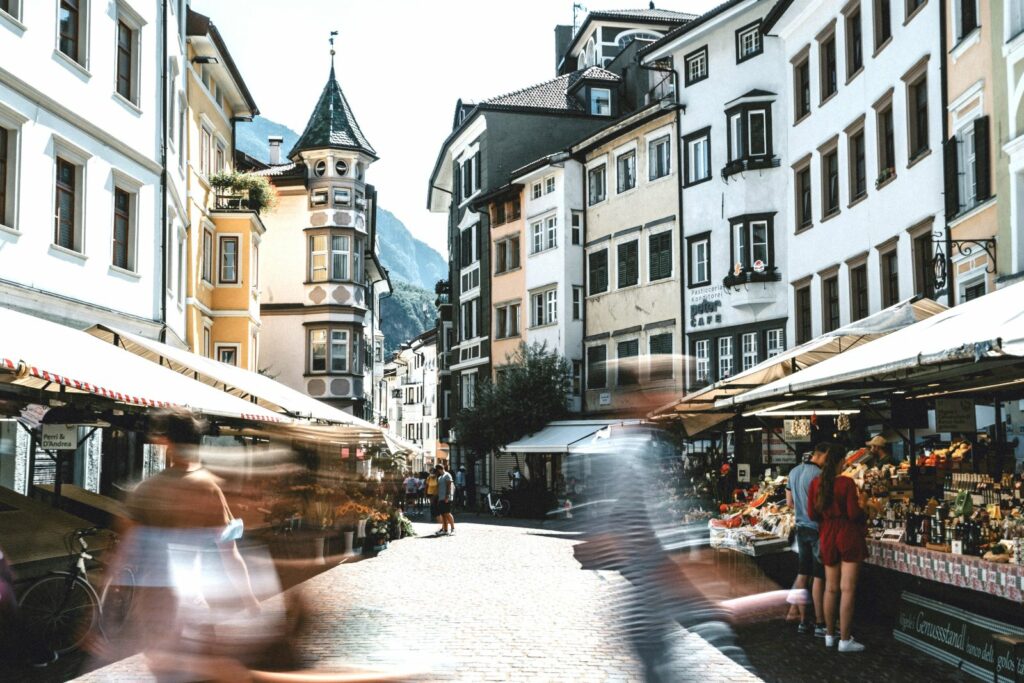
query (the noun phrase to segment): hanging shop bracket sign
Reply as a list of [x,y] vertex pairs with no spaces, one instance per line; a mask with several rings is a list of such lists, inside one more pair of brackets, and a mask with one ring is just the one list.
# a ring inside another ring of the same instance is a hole
[[935,428],[937,432],[960,433],[973,433],[977,430],[975,407],[974,402],[969,399],[960,399],[936,398],[935,403]]
[[983,680],[993,680],[993,666],[998,666],[999,682],[1017,680],[1014,671],[1024,673],[1024,658],[1018,661],[1014,655],[1012,646],[992,639],[994,634],[1024,635],[1024,629],[1000,622],[905,591],[901,598],[894,634],[895,639],[959,668]]
[[42,426],[41,447],[44,450],[75,450],[78,446],[78,437],[76,425],[54,424],[47,424]]

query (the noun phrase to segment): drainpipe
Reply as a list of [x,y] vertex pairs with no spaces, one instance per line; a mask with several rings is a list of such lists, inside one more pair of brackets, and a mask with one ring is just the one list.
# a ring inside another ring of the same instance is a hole
[[582,159],[578,160],[582,167],[581,172],[581,193],[583,209],[581,213],[581,243],[583,264],[582,265],[582,331],[581,348],[582,356],[581,371],[584,375],[580,378],[581,396],[581,415],[585,415],[587,411],[587,378],[589,371],[586,342],[588,317],[586,300],[589,286],[588,278],[589,274],[587,258],[587,211],[589,204],[589,200],[587,192],[587,175],[585,154]]
[[[940,81],[941,125],[941,144],[945,144],[949,136],[948,112],[947,107],[949,99],[948,92],[948,82],[947,61],[948,57],[947,44],[947,3],[941,1],[938,5],[940,28],[939,41],[940,39],[939,52],[941,59],[939,63]],[[955,306],[955,299],[954,278],[952,256],[952,241],[951,228],[944,209],[943,214],[945,222],[945,258],[947,306],[951,307]]]
[[[162,127],[161,150],[161,238],[161,275],[160,298],[160,324],[159,341],[166,342],[167,336],[167,289],[169,273],[167,268],[168,240],[169,229],[167,204],[168,200],[168,174],[167,170],[169,130],[168,111],[168,76],[167,72],[169,16],[168,0],[162,0],[163,29],[162,34],[161,69]],[[184,153],[183,149],[178,153]]]

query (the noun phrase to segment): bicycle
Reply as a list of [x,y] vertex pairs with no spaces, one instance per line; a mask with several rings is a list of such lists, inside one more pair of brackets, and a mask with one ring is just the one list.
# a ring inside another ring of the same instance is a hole
[[89,581],[87,561],[106,567],[90,553],[86,538],[108,532],[95,527],[72,531],[65,539],[70,561],[67,570],[52,572],[36,581],[24,592],[19,601],[19,608],[27,633],[59,657],[79,648],[89,635],[96,631],[109,638],[117,633],[126,621],[134,598],[135,572],[128,566],[121,566],[115,575],[107,576],[99,594]]
[[485,493],[484,498],[489,508],[492,515],[496,517],[504,517],[509,515],[511,510],[511,504],[507,496],[507,489],[502,489],[500,494],[497,497],[489,490]]

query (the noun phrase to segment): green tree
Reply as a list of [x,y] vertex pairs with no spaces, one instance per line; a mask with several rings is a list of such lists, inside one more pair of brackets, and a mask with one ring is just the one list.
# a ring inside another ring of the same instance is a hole
[[[498,451],[507,444],[540,430],[549,422],[566,416],[571,377],[571,366],[567,359],[543,344],[534,343],[530,345],[522,344],[498,369],[496,382],[485,380],[476,387],[473,407],[460,410],[453,419],[453,426],[458,443],[468,451],[468,490],[475,490],[474,470],[473,466],[478,459]],[[546,489],[540,455],[528,456],[529,469],[534,475],[529,482],[525,493],[531,508],[542,505],[541,493]]]

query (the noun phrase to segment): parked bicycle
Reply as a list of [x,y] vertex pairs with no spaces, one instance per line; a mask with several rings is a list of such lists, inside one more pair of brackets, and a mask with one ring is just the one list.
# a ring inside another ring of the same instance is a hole
[[119,567],[116,573],[104,575],[101,589],[98,593],[89,580],[89,571],[98,567],[105,568],[105,564],[90,553],[86,538],[110,533],[116,542],[113,532],[94,527],[71,532],[64,540],[69,556],[68,568],[63,571],[54,571],[33,583],[20,597],[19,606],[24,626],[29,636],[59,656],[79,648],[91,633],[97,632],[108,638],[114,637],[125,623],[132,606],[136,584],[134,571],[128,566]]
[[508,490],[503,488],[500,493],[496,495],[488,489],[484,494],[484,499],[492,515],[496,517],[504,517],[509,515],[511,510],[511,504],[507,495]]

